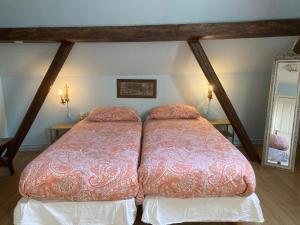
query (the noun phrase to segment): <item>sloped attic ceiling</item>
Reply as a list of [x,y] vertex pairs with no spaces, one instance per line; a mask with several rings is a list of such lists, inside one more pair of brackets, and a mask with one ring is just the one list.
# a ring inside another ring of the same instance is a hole
[[[48,26],[94,26],[117,25],[152,24],[197,23],[260,20],[286,18],[300,18],[300,0],[285,1],[277,0],[256,0],[248,1],[228,0],[222,4],[219,0],[202,1],[194,0],[183,1],[179,0],[154,1],[126,0],[117,0],[107,1],[103,0],[77,1],[70,0],[60,1],[56,0],[52,1],[18,0],[14,1],[0,1],[0,27],[25,27]],[[60,75],[72,76],[101,75],[136,75],[169,74],[181,74],[202,73],[186,43],[181,42],[158,43],[86,43],[76,44]],[[203,41],[204,47],[218,75],[233,73],[245,74],[256,72],[271,72],[271,62],[274,56],[281,53],[285,53],[291,49],[296,37],[286,38],[267,38],[231,40]],[[0,44],[0,58],[1,62],[0,75],[5,76],[16,75],[43,76],[59,44]]]
[[[80,43],[76,44],[61,72],[59,76],[78,76],[111,75],[162,75],[171,74],[176,75],[195,74],[202,73],[186,42],[147,42],[145,43]],[[275,55],[286,53],[291,50],[296,37],[281,37],[279,38],[265,38],[224,40],[202,41],[205,49],[217,73],[221,75],[232,74],[240,74],[240,75],[252,73],[270,73],[273,59]],[[1,64],[0,71],[0,75],[5,76],[44,76],[45,73],[58,47],[58,44],[0,44],[0,58]]]

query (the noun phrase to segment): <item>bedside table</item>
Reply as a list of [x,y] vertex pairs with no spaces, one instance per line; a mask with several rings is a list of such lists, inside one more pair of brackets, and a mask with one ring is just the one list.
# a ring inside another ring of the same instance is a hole
[[50,134],[51,143],[52,143],[56,140],[64,133],[70,129],[76,124],[74,123],[58,123],[53,125],[49,128]]
[[14,174],[15,172],[13,166],[11,155],[8,151],[8,149],[10,142],[14,139],[12,138],[0,138],[0,167],[8,167],[10,171],[11,174]]
[[[216,120],[210,120],[209,122],[214,126],[227,138],[231,138],[231,142],[234,143],[234,131],[233,128],[231,133],[229,130],[229,126],[231,126],[231,124],[229,120],[227,119],[218,119]],[[225,126],[225,130],[224,128]]]

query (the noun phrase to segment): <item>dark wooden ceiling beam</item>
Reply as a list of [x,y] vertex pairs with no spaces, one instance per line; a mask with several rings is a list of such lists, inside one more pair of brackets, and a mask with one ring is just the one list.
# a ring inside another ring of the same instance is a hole
[[11,164],[14,157],[16,153],[20,147],[22,143],[33,123],[45,100],[49,92],[51,87],[56,79],[70,52],[74,44],[73,42],[62,42],[52,62],[35,95],[24,117],[22,122],[19,127],[14,137],[10,143],[8,147],[7,156],[11,162],[8,162]]
[[296,54],[300,54],[300,37],[295,44],[293,48],[293,50]]
[[250,160],[259,161],[259,158],[246,131],[237,114],[221,83],[210,62],[204,50],[199,41],[195,40],[194,41],[190,40],[188,43],[195,57],[201,68],[209,83],[213,86],[214,92],[226,115],[232,125],[235,132],[239,138],[246,152],[250,159]]
[[0,28],[0,42],[12,42],[16,41],[33,42],[59,42],[63,41],[82,42],[130,42],[165,41],[184,41],[192,39],[221,39],[244,38],[269,37],[280,36],[300,36],[300,19],[286,19],[282,20],[269,20],[261,21],[239,22],[212,23],[192,24],[153,25],[133,26],[114,26],[92,27],[51,27],[29,28]]

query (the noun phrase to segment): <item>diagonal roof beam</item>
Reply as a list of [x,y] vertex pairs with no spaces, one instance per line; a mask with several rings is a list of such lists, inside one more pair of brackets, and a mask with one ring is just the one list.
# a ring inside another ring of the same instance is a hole
[[244,38],[270,37],[281,36],[300,36],[300,19],[283,19],[279,20],[267,20],[259,21],[237,22],[213,23],[188,24],[154,25],[130,26],[119,26],[85,27],[49,27],[27,28],[0,28],[0,42],[12,42],[16,41],[33,42],[59,42],[63,41],[84,42],[136,42],[159,41],[184,41],[192,39],[221,39]]
[[70,52],[74,44],[73,42],[62,42],[49,68],[38,89],[24,117],[22,122],[19,127],[15,135],[8,148],[7,155],[10,162],[8,163],[12,164],[12,161],[33,123],[47,96],[49,92],[51,87],[56,79]]
[[238,136],[241,142],[244,147],[246,152],[250,159],[250,160],[259,161],[259,157],[255,151],[251,141],[247,133],[236,112],[222,85],[209,60],[202,46],[198,40],[189,40],[188,43],[197,61],[208,81],[214,88],[214,92],[225,113],[229,120],[232,125],[235,132]]

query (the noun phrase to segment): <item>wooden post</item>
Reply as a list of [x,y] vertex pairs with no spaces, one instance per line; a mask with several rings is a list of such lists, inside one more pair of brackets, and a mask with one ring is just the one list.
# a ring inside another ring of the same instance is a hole
[[52,85],[56,79],[70,52],[74,44],[73,42],[62,42],[48,70],[37,91],[30,105],[24,118],[8,148],[7,154],[9,162],[12,166],[12,161],[16,153],[20,147],[22,143],[33,123],[48,94]]
[[188,43],[193,53],[209,83],[213,86],[214,92],[224,111],[240,140],[245,149],[245,151],[251,160],[259,161],[259,157],[256,153],[251,141],[234,108],[224,89],[207,56],[203,48],[198,40],[189,40]]
[[296,54],[300,54],[300,37],[295,44],[293,48],[293,50]]

